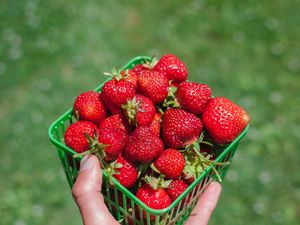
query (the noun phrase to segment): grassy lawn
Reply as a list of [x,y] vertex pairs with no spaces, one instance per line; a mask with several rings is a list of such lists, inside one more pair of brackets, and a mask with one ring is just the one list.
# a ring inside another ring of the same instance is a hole
[[0,115],[1,126],[0,143],[1,148],[0,167],[0,224],[6,225],[67,224],[81,225],[79,213],[72,199],[67,182],[53,147],[47,137],[47,130],[52,121],[71,106],[76,95],[86,90],[92,89],[104,80],[103,71],[110,71],[113,66],[121,66],[136,55],[161,55],[169,52],[176,54],[187,64],[190,79],[208,84],[213,88],[215,96],[219,95],[226,96],[246,108],[252,119],[251,125],[248,135],[241,143],[237,154],[223,186],[223,194],[209,224],[235,225],[254,224],[260,225],[275,224],[298,224],[300,220],[300,175],[299,171],[300,159],[299,155],[300,137],[300,97],[299,93],[300,77],[300,13],[300,2],[295,0],[285,1],[258,0],[248,1],[211,1],[199,0],[187,1],[179,0],[159,2],[151,1],[65,1],[61,0],[45,1],[15,1],[1,0],[0,5]]

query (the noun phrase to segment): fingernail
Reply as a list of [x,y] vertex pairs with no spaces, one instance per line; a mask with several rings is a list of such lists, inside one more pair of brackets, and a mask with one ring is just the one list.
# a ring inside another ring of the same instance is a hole
[[89,155],[87,155],[83,157],[80,164],[80,171],[87,170],[87,169],[91,169],[93,166],[94,162],[91,156]]
[[207,188],[205,192],[208,194],[213,194],[219,191],[220,187],[220,184],[216,182],[212,182]]

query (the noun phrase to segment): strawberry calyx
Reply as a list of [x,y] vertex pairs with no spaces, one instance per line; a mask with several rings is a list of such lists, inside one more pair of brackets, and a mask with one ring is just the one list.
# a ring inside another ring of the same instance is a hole
[[112,186],[115,184],[112,181],[113,175],[115,174],[119,174],[119,173],[116,169],[122,168],[124,166],[120,163],[116,161],[118,160],[116,160],[114,161],[109,164],[105,166],[104,171],[107,173],[110,185]]
[[168,187],[172,181],[173,180],[164,180],[163,176],[162,175],[157,178],[155,177],[146,175],[143,179],[147,184],[151,186],[152,189],[156,190],[161,188],[164,189]]
[[129,124],[136,126],[137,126],[137,121],[136,119],[138,112],[144,112],[143,108],[142,110],[141,107],[142,101],[137,101],[136,97],[133,98],[133,99],[126,101],[128,102],[124,104],[120,107],[125,110],[124,111],[125,114],[128,119]]
[[163,106],[167,108],[171,107],[176,108],[180,108],[180,105],[176,97],[177,87],[173,86],[170,86],[170,85],[172,81],[172,80],[169,81],[168,94],[166,98],[163,103]]
[[158,60],[154,55],[151,59],[152,60],[145,60],[144,64],[143,62],[142,65],[142,66],[150,70],[152,70],[155,66],[157,64]]
[[112,78],[117,80],[117,81],[126,79],[129,75],[128,71],[129,71],[128,69],[124,70],[120,70],[119,68],[119,70],[115,67],[114,66],[111,72],[105,72],[103,73],[104,75],[112,77]]
[[213,160],[211,160],[212,156],[212,155],[209,154],[205,156],[200,152],[200,144],[205,144],[211,146],[213,146],[213,144],[207,141],[204,141],[204,132],[202,132],[199,137],[198,140],[189,145],[183,150],[181,151],[184,153],[186,161],[186,165],[183,173],[187,175],[189,177],[185,179],[187,179],[193,176],[196,178],[208,167],[211,166],[212,169],[217,177],[218,181],[222,183],[222,179],[215,167],[216,165],[225,166],[229,165],[230,163],[229,161],[223,162],[217,162]]
[[84,136],[87,138],[89,146],[89,150],[87,150],[81,153],[74,154],[73,157],[76,158],[86,156],[84,155],[94,154],[97,156],[100,162],[101,167],[104,168],[107,164],[104,160],[104,159],[106,156],[104,149],[108,146],[107,144],[103,144],[98,142],[98,135],[96,131],[94,133],[94,137],[92,137],[86,133],[84,133]]

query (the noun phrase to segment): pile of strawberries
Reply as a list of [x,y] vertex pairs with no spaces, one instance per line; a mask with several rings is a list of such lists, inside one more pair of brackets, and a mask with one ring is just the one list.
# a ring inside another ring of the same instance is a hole
[[73,108],[73,113],[77,121],[68,127],[64,136],[65,144],[80,155],[93,154],[97,155],[103,168],[110,177],[114,177],[118,182],[131,191],[143,202],[148,206],[154,209],[162,209],[167,207],[209,166],[219,165],[214,160],[226,145],[230,143],[242,132],[249,122],[250,118],[244,109],[223,97],[212,97],[212,90],[208,85],[187,80],[188,74],[185,64],[177,57],[172,54],[165,54],[158,60],[136,65],[132,69],[118,71],[114,69],[111,74],[112,79],[104,83],[101,92],[89,91],[81,94],[76,98]]

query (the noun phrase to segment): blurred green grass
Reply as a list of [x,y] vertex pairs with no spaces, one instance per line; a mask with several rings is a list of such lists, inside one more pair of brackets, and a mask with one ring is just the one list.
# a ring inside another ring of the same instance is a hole
[[0,224],[24,225],[45,224],[81,224],[79,213],[72,199],[68,185],[54,149],[47,138],[47,128],[60,114],[70,108],[76,95],[83,91],[91,89],[106,79],[101,74],[115,66],[121,66],[136,55],[160,55],[171,52],[179,56],[187,64],[190,79],[209,84],[213,89],[215,95],[226,96],[246,108],[252,118],[251,125],[248,135],[242,142],[223,186],[223,194],[209,224],[256,224],[260,225],[273,224],[299,224],[300,181],[298,149],[300,145],[300,99],[299,94],[300,76],[300,31],[297,26],[300,22],[300,2],[295,0],[285,1],[256,0],[250,1],[207,1],[203,0],[185,1],[181,0],[160,2],[148,1],[69,1],[58,0],[50,1],[9,1],[5,0],[0,2],[0,111],[1,130],[0,141],[1,150],[0,165]]

